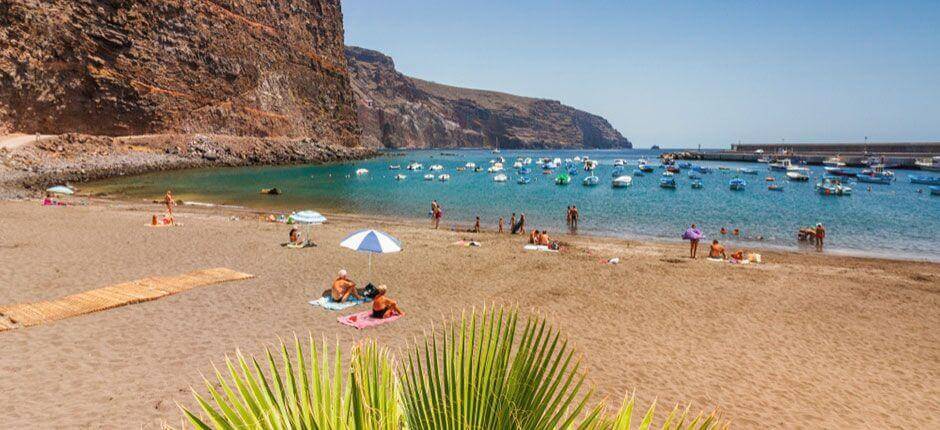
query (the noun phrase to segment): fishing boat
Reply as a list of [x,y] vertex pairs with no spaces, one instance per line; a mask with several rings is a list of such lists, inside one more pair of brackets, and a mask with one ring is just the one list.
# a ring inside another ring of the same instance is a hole
[[671,171],[667,171],[663,172],[662,176],[675,176],[675,173]]
[[871,164],[868,168],[864,169],[860,172],[860,175],[873,175],[891,177],[889,178],[894,179],[895,175],[893,171],[887,170],[887,166],[883,164]]
[[772,161],[768,158],[763,156],[757,159],[756,162],[761,163],[769,163]]
[[499,172],[504,170],[503,164],[499,162],[496,162],[486,170],[490,173],[494,173]]
[[930,186],[929,188],[931,195],[940,195],[940,186]]
[[701,180],[697,179],[693,180],[692,180],[690,185],[692,189],[701,189],[703,188],[703,184]]
[[883,175],[875,174],[858,174],[855,179],[859,182],[866,183],[889,184],[893,181],[893,177]]
[[935,156],[931,158],[923,158],[915,160],[915,165],[922,170],[930,171],[934,171],[936,172],[940,171],[940,156]]
[[526,167],[524,167],[520,169],[516,172],[520,175],[527,175],[531,173],[531,169]]
[[517,183],[521,185],[525,185],[530,183],[531,182],[531,178],[524,176],[522,176],[518,178]]
[[504,173],[499,173],[493,177],[493,181],[496,182],[506,182],[508,179],[507,175],[503,174]]
[[701,179],[701,177],[698,173],[694,171],[690,171],[688,175],[689,179],[694,179],[692,180]]
[[433,174],[425,174],[423,178],[424,178],[425,181],[432,181],[435,179],[435,175]]
[[779,184],[774,183],[769,185],[768,188],[769,191],[777,191],[779,192],[784,190],[784,186]]
[[622,167],[622,166],[626,165],[626,160],[622,159],[615,159],[613,163],[614,166],[618,166]]
[[585,186],[595,186],[599,184],[599,178],[596,176],[592,174],[592,175],[588,176],[583,179],[582,184]]
[[394,178],[399,181],[404,180],[408,177],[407,176],[403,174],[396,174]]
[[642,170],[638,169],[634,169],[632,173],[633,173],[633,176],[640,177],[644,176],[645,174]]
[[617,188],[624,188],[630,186],[632,183],[632,177],[625,175],[617,177],[612,180],[612,187]]
[[518,169],[522,168],[523,167],[523,163],[521,161],[517,161],[513,164],[513,168]]
[[357,169],[355,173],[356,173],[357,176],[361,176],[366,175],[369,173],[369,170],[364,168],[359,168],[361,169]]
[[831,175],[838,176],[852,177],[857,176],[857,172],[841,167],[824,167],[826,173]]
[[439,165],[431,165],[429,168],[429,170],[434,171],[442,171],[444,167],[443,166],[438,164]]
[[841,180],[837,178],[827,177],[823,177],[820,182],[816,184],[816,188],[819,193],[827,196],[831,195],[840,196],[844,196],[851,195],[852,188],[842,184]]
[[555,184],[558,185],[568,185],[571,181],[571,177],[566,173],[561,173],[555,177]]
[[809,180],[809,176],[802,172],[798,171],[788,171],[786,174],[787,178],[792,181],[804,181],[804,182]]
[[940,177],[935,176],[921,175],[909,175],[910,183],[915,184],[922,184],[929,185],[940,186]]
[[401,166],[399,165],[389,165],[388,168],[390,170],[400,170],[401,168]]
[[465,164],[465,167],[468,169],[474,169],[477,167],[475,163],[471,162],[469,162]]
[[670,189],[677,189],[677,184],[674,175],[663,175],[660,179],[660,187]]
[[739,178],[735,177],[737,178],[732,178],[729,182],[729,186],[731,190],[736,191],[744,190],[747,186],[747,182],[743,178]]
[[704,174],[712,173],[714,170],[713,168],[706,166],[696,165],[692,165],[691,169],[694,171],[699,173]]
[[648,173],[654,172],[655,169],[654,166],[647,164],[639,164],[638,167],[640,171]]
[[679,173],[680,172],[680,168],[674,165],[667,165],[666,164],[665,169],[667,172],[675,173]]
[[442,182],[444,182],[450,180],[451,176],[448,174],[442,174],[438,176],[438,180]]
[[842,160],[840,156],[836,156],[825,159],[822,164],[829,167],[845,167],[846,163]]
[[755,175],[758,173],[757,170],[749,168],[740,168],[739,167],[738,172],[744,174]]
[[407,170],[416,171],[423,170],[423,165],[420,163],[414,162],[407,165]]
[[786,171],[790,167],[793,165],[790,159],[781,159],[771,163],[768,166],[770,170]]
[[681,169],[690,169],[693,167],[692,166],[691,162],[683,161],[681,161],[677,163],[677,167]]

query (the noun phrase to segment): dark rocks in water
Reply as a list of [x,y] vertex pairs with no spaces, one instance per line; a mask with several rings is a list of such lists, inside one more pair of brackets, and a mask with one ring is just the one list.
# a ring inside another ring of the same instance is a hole
[[309,137],[335,145],[354,146],[359,144],[359,125],[344,54],[342,14],[339,0],[183,0],[167,1],[145,0],[4,0],[0,5],[0,131],[111,135],[205,133],[261,137]]
[[631,148],[631,143],[609,124],[604,118],[566,106],[557,101],[524,97],[496,92],[452,87],[408,77],[396,71],[393,60],[380,52],[347,45],[346,53],[350,76],[357,103],[359,123],[362,128],[362,144],[371,147],[402,148],[446,148],[469,147],[530,148]]
[[651,148],[651,150],[659,150],[661,149],[660,146],[656,145],[652,145]]

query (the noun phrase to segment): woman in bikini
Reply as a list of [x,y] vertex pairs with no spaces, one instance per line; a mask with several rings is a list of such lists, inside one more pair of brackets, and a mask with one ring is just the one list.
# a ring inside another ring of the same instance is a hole
[[389,317],[395,315],[404,316],[404,314],[398,307],[396,301],[387,297],[387,286],[383,284],[376,287],[376,295],[373,302],[373,308],[371,317],[380,319]]

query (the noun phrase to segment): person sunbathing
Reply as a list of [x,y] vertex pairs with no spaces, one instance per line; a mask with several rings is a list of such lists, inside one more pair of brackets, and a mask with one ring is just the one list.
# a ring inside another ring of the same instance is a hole
[[362,299],[356,288],[356,284],[348,278],[346,270],[340,270],[337,279],[333,282],[331,290],[331,296],[333,301],[341,303],[346,301],[350,295],[360,300]]
[[543,230],[540,235],[538,240],[538,244],[541,245],[546,246],[550,246],[552,242],[549,236],[546,231]]
[[713,240],[713,241],[710,247],[709,254],[709,258],[718,259],[716,258],[726,259],[727,257],[725,248],[719,244],[718,240]]
[[530,235],[529,238],[529,244],[533,244],[537,245],[538,244],[540,239],[540,235],[538,230],[533,230]]
[[730,259],[735,260],[741,261],[745,259],[745,251],[743,250],[739,250],[733,253],[732,253]]
[[296,227],[292,227],[289,233],[289,240],[291,244],[302,244],[302,236],[300,232]]
[[376,287],[376,295],[373,302],[372,318],[387,318],[395,315],[404,316],[404,312],[399,309],[395,300],[387,297],[387,286],[383,284]]

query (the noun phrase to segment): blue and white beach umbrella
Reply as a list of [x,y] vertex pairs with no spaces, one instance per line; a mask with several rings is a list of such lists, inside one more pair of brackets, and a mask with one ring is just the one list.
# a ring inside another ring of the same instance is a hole
[[393,253],[402,251],[402,245],[399,240],[383,232],[369,229],[355,232],[340,242],[340,246],[360,252],[365,252],[369,254],[369,278],[371,278],[371,260],[372,254],[381,253]]
[[319,212],[307,210],[291,214],[289,218],[293,223],[302,224],[320,224],[328,220],[321,214]]

